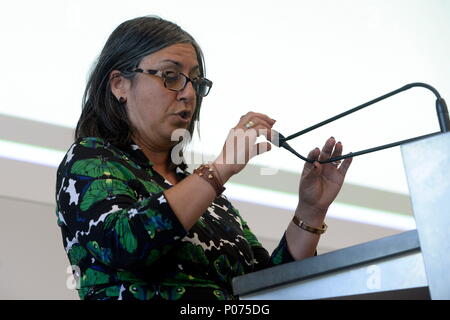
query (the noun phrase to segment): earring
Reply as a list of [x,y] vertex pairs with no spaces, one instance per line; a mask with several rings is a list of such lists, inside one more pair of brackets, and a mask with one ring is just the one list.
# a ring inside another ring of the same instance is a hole
[[126,101],[126,99],[122,97],[119,98],[119,103],[124,104]]

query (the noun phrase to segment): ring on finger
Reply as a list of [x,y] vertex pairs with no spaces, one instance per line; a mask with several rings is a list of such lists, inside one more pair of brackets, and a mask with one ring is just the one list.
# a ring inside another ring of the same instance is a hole
[[252,121],[250,121],[245,124],[245,128],[248,129],[254,126],[256,124]]

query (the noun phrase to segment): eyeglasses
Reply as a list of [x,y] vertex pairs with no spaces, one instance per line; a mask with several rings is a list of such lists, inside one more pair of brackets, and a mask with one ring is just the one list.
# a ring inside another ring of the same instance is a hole
[[201,77],[194,78],[192,79],[182,73],[172,71],[150,70],[145,70],[138,68],[130,71],[144,74],[153,75],[163,79],[165,88],[166,88],[172,91],[179,91],[183,90],[186,86],[188,82],[192,83],[194,89],[199,96],[203,97],[207,96],[212,86],[213,82],[205,78]]

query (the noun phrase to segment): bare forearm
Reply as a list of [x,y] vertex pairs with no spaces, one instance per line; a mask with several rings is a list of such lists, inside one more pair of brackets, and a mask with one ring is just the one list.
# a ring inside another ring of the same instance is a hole
[[[167,200],[172,209],[182,225],[184,226],[185,230],[189,230],[197,221],[212,203],[216,196],[216,192],[210,184],[202,178],[195,174],[194,173],[164,192]],[[225,183],[232,175],[222,166],[216,165],[216,167],[223,183]]]
[[286,238],[288,245],[289,250],[291,254],[295,260],[301,260],[309,257],[314,256],[314,254],[320,238],[320,235],[309,232],[305,230],[301,229],[297,226],[291,221],[288,226],[286,232]]
[[210,206],[216,195],[215,190],[205,181],[197,175],[192,174],[168,190],[164,191],[165,196],[175,214],[180,222],[184,227],[188,231],[196,222],[209,206]]
[[[299,260],[313,256],[316,250],[318,243],[320,239],[320,234],[313,233],[302,229],[295,225],[293,221],[290,221],[286,231],[286,238],[288,245],[289,250],[292,256],[297,260]],[[316,227],[322,226],[325,213],[321,212],[320,214],[316,212],[314,213],[308,209],[302,209],[304,210],[297,209],[295,214],[301,220],[306,222],[310,225]]]

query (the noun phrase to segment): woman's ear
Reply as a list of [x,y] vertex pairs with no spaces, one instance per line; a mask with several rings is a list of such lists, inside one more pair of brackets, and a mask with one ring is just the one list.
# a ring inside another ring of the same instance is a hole
[[118,101],[122,103],[126,102],[130,83],[130,81],[122,76],[120,71],[116,70],[113,70],[110,74],[109,81],[110,79],[110,85],[112,94],[115,96]]

